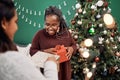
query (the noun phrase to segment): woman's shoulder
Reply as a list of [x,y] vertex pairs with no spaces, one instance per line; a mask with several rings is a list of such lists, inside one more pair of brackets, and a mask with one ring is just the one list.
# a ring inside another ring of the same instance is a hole
[[[0,56],[0,75],[1,73],[0,78],[0,80],[2,79],[3,80],[17,80],[15,79],[20,80],[33,80],[32,78],[36,78],[35,80],[39,80],[40,78],[41,77],[37,75],[41,75],[39,71],[38,71],[33,63],[28,59],[27,58],[27,57],[22,54],[18,53],[20,52],[14,51],[8,51],[4,53],[1,53]],[[9,76],[9,77],[7,76],[8,74]],[[22,78],[21,76],[22,74]]]
[[8,51],[4,53],[0,53],[0,62],[3,60],[7,62],[7,61],[10,62],[18,63],[27,62],[32,64],[32,62],[28,57],[17,51]]
[[39,37],[37,36],[43,36],[45,33],[45,29],[40,29],[42,30],[37,31],[35,35],[35,36]]

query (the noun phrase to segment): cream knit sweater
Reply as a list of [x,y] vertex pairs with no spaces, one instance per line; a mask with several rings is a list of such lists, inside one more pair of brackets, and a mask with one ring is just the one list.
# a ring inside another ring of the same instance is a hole
[[5,53],[0,53],[0,80],[58,80],[58,77],[57,66],[54,62],[50,61],[47,61],[44,66],[44,75],[39,71],[41,70],[38,70],[30,59],[26,56],[19,53],[15,51],[9,51]]

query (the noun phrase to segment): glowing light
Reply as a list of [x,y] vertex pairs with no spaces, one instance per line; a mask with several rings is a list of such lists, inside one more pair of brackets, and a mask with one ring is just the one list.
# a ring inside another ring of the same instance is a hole
[[93,41],[90,39],[86,39],[84,42],[85,46],[89,47],[93,45]]
[[115,22],[113,18],[110,14],[104,14],[103,18],[104,22],[105,23],[107,28],[114,28],[115,24]]
[[96,63],[93,63],[92,68],[96,68]]
[[82,54],[82,55],[84,58],[88,58],[90,54],[89,53],[88,51],[84,51]]
[[87,75],[88,79],[89,78],[93,75],[92,72],[88,72]]

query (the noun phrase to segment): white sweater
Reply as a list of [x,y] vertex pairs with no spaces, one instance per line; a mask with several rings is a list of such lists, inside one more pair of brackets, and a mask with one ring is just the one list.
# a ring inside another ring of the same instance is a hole
[[41,70],[38,70],[30,59],[26,56],[14,51],[9,51],[5,53],[0,53],[0,80],[58,80],[58,77],[57,66],[54,62],[50,61],[48,61],[46,62],[44,67],[45,71],[44,70],[44,75],[39,71]]

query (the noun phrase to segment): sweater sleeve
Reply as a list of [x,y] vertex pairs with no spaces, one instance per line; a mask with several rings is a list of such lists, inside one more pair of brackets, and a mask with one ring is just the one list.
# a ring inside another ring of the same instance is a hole
[[70,33],[69,33],[71,41],[71,46],[74,50],[73,54],[75,54],[77,50],[76,42],[75,41],[71,35]]
[[36,52],[40,50],[39,47],[40,43],[39,42],[39,35],[40,31],[38,31],[34,37],[32,41],[32,44],[30,48],[30,54],[31,56],[35,54]]
[[47,61],[44,66],[44,74],[47,79],[48,80],[58,80],[58,76],[57,65],[56,66],[55,62],[51,61]]
[[[0,56],[0,80],[17,80],[15,79],[20,80],[58,80],[57,77],[58,77],[57,75],[56,64],[53,62],[46,62],[45,65],[46,65],[45,69],[45,73],[44,75],[40,72],[41,71],[37,69],[31,60],[27,57],[19,53],[11,51],[12,52],[2,53]],[[48,66],[51,65],[51,66],[49,69]]]

